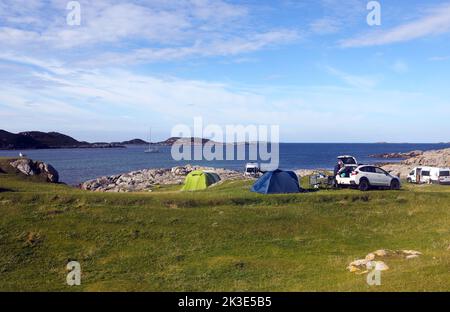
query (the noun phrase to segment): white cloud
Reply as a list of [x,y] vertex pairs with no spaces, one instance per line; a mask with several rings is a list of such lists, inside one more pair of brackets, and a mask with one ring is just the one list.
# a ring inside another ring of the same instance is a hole
[[[66,25],[65,14],[65,0],[52,0],[44,5],[38,1],[33,0],[31,9],[25,9],[27,5],[7,0],[0,0],[0,7],[9,7],[0,15],[6,23],[0,29],[0,39],[3,51],[14,52],[19,49],[43,55],[64,53],[67,59],[117,59],[141,62],[159,60],[169,60],[195,56],[226,56],[258,51],[267,47],[294,41],[299,38],[298,31],[291,29],[280,29],[260,28],[250,22],[250,11],[245,5],[233,4],[220,0],[185,0],[173,2],[157,0],[129,2],[112,0],[94,2],[81,0],[81,26],[73,27]],[[39,25],[31,25],[35,20],[39,21]]]
[[446,4],[429,10],[427,15],[415,21],[402,25],[396,27],[392,29],[384,31],[378,31],[370,33],[354,38],[352,38],[341,41],[341,47],[355,47],[376,46],[409,41],[429,36],[442,34],[450,32],[450,5]]
[[337,69],[330,66],[325,67],[326,71],[343,81],[350,86],[357,88],[365,89],[369,89],[373,88],[378,84],[378,80],[376,77],[356,75],[345,72]]
[[[205,123],[226,124],[249,124],[249,115],[260,124],[281,124],[284,138],[296,140],[356,140],[354,128],[366,129],[365,133],[357,133],[369,141],[378,121],[373,119],[375,115],[386,120],[386,134],[397,131],[399,126],[396,122],[388,123],[389,119],[401,115],[406,123],[409,116],[431,108],[419,106],[423,103],[434,103],[435,107],[440,102],[421,94],[374,90],[376,79],[348,74],[330,67],[328,71],[351,86],[350,88],[318,86],[312,87],[243,86],[235,83],[223,83],[165,77],[157,77],[134,73],[126,70],[61,68],[57,63],[31,59],[16,59],[20,62],[18,66],[30,67],[27,80],[35,85],[31,93],[21,82],[4,80],[0,87],[0,104],[2,116],[9,116],[2,121],[2,127],[10,130],[19,128],[23,130],[30,128],[48,130],[74,129],[80,131],[102,133],[106,132],[127,135],[131,129],[145,129],[151,124],[169,133],[171,126],[180,123],[192,124],[192,117],[202,116]],[[348,123],[339,124],[338,133],[334,121],[344,114]],[[324,126],[317,130],[317,122]],[[411,111],[411,105],[418,107]]]
[[191,46],[156,48],[142,48],[127,52],[118,53],[108,52],[81,62],[78,64],[85,65],[126,64],[176,60],[195,57],[230,56],[235,56],[253,52],[283,44],[287,44],[298,40],[301,36],[298,32],[291,30],[274,30],[269,32],[243,35],[241,38],[236,37],[224,39],[218,39],[206,42],[198,41]]
[[340,29],[342,24],[341,23],[338,19],[330,18],[323,18],[313,21],[310,25],[310,27],[311,31],[317,34],[332,34],[338,32]]
[[323,17],[318,18],[309,23],[309,30],[314,34],[324,35],[337,33],[355,25],[361,20],[364,19],[367,13],[366,8],[367,1],[363,0],[321,0],[318,1],[321,5],[323,13]]
[[445,61],[450,60],[450,56],[433,56],[435,57],[431,57],[427,60],[437,62],[441,61]]

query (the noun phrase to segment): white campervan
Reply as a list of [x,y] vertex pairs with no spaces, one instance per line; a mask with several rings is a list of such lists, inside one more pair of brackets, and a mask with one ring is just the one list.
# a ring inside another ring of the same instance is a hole
[[407,182],[412,183],[420,184],[427,183],[431,183],[431,172],[434,167],[415,167],[409,174],[407,178]]
[[244,175],[250,177],[258,177],[261,175],[261,171],[260,167],[258,163],[247,163],[245,167]]
[[436,184],[450,184],[450,168],[432,168],[431,171],[430,175],[430,179],[431,183]]

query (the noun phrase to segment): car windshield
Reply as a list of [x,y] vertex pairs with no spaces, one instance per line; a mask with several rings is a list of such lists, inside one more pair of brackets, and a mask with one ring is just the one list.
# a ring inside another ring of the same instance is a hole
[[438,176],[445,177],[449,177],[450,175],[450,171],[440,171],[440,175]]

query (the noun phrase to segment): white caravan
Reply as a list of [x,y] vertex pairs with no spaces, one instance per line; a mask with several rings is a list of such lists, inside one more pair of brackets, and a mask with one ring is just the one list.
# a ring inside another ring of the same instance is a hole
[[431,167],[415,167],[409,174],[407,178],[407,182],[412,183],[420,184],[427,183],[431,183],[431,171],[437,168]]
[[432,168],[431,171],[430,175],[430,179],[431,183],[436,184],[443,184],[450,185],[450,168]]

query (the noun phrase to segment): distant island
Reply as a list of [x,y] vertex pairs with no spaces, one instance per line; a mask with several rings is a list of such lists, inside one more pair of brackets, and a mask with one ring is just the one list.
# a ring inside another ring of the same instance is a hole
[[144,145],[149,144],[149,143],[141,139],[134,139],[126,141],[125,141],[117,143],[117,142],[114,144],[127,145]]
[[56,132],[47,132],[33,131],[21,132],[16,134],[4,130],[0,130],[0,150],[39,149],[72,148],[126,148],[127,145],[146,145],[148,144],[164,146],[171,146],[177,142],[187,144],[187,143],[203,145],[207,143],[217,143],[208,139],[190,137],[192,138],[171,137],[163,141],[150,143],[140,139],[133,139],[128,141],[107,143],[108,142],[99,142],[91,143],[84,141],[79,141],[67,135]]
[[115,143],[105,143],[101,142],[95,143],[91,143],[83,141],[79,141],[67,135],[56,132],[47,132],[34,131],[22,132],[15,134],[4,130],[0,130],[0,149],[5,150],[32,149],[41,149],[64,148],[124,148],[124,145]]

